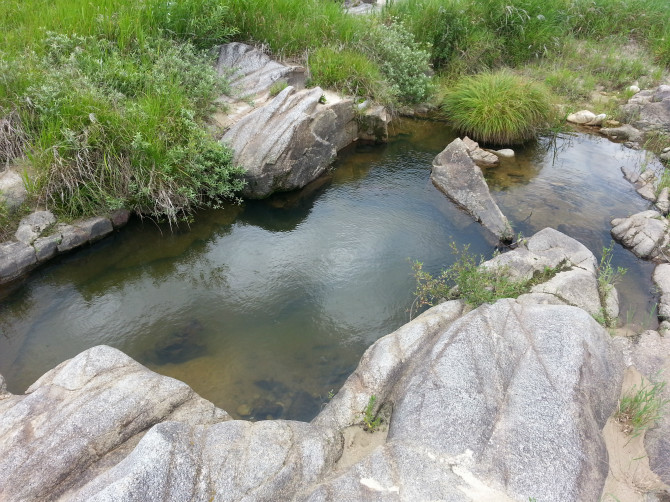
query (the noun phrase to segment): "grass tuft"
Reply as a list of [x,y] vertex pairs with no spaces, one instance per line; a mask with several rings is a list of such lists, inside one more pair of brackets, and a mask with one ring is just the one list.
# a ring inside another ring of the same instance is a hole
[[618,411],[616,413],[615,418],[621,425],[624,432],[634,437],[639,435],[648,429],[653,427],[658,420],[662,418],[664,409],[669,401],[661,397],[666,385],[665,381],[655,383],[645,382],[638,388],[636,386],[620,400]]
[[463,78],[447,91],[442,103],[443,110],[456,129],[480,142],[500,145],[519,144],[536,138],[539,132],[548,125],[552,117],[553,111],[550,93],[540,85],[504,70],[493,73],[483,73],[475,76]]

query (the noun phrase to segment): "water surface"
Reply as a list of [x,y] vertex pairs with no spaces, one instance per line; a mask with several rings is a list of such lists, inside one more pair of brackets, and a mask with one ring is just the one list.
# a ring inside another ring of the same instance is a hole
[[[453,262],[449,244],[470,245],[470,251],[490,257],[495,248],[488,234],[430,184],[431,159],[456,136],[441,123],[411,122],[396,126],[396,134],[387,146],[358,146],[343,153],[330,173],[301,191],[199,214],[191,225],[172,230],[148,220],[136,220],[110,238],[44,266],[22,283],[0,291],[0,371],[7,379],[10,391],[22,392],[42,373],[85,349],[102,343],[116,347],[158,372],[181,379],[206,398],[238,417],[312,419],[331,391],[337,391],[370,343],[406,323],[414,286],[408,259],[420,259],[432,273]],[[621,176],[620,165],[638,166],[647,161],[645,155],[591,135],[566,135],[526,148],[513,160],[486,172],[494,196],[516,230],[528,235],[550,225],[582,241],[597,255],[609,241],[609,219],[642,210],[648,206]],[[642,323],[653,304],[650,278],[653,267],[616,245],[614,262],[630,269],[621,288],[624,314]]]

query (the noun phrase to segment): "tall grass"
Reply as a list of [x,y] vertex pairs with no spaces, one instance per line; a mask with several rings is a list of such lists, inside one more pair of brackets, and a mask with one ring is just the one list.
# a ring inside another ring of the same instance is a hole
[[540,130],[547,126],[552,116],[551,98],[546,89],[531,81],[504,70],[492,73],[485,73],[461,79],[446,95],[443,101],[443,108],[448,119],[452,122],[456,129],[478,141],[486,143],[507,145],[521,143],[535,138]]

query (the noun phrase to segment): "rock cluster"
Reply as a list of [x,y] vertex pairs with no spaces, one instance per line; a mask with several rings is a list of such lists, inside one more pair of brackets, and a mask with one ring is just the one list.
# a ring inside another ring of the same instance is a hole
[[668,249],[670,242],[669,221],[657,211],[649,210],[638,213],[626,218],[618,218],[611,221],[612,228],[611,233],[614,238],[632,251],[637,257],[662,262],[670,261]]
[[[273,421],[252,423],[235,420],[198,396],[182,382],[157,375],[110,347],[95,347],[58,366],[32,385],[24,396],[7,393],[0,378],[0,494],[11,500],[243,500],[247,501],[438,500],[525,500],[538,497],[552,501],[598,501],[609,465],[600,429],[616,405],[624,365],[608,333],[585,311],[574,306],[538,303],[532,295],[522,300],[507,299],[469,311],[458,299],[438,305],[371,346],[342,388],[312,423]],[[558,232],[546,228],[504,262],[521,264],[519,273],[527,275],[541,265],[559,263],[574,271],[592,272],[596,259],[583,246]],[[362,451],[341,436],[362,421],[362,412],[373,395],[377,397],[374,412],[386,410],[387,424],[377,447]]]
[[114,211],[110,217],[95,217],[68,224],[56,224],[56,219],[50,211],[37,211],[22,219],[15,234],[15,240],[6,242],[0,244],[0,284],[8,282],[26,274],[29,270],[59,254],[67,252],[84,245],[99,240],[127,222],[130,213],[124,210]]
[[501,241],[511,241],[513,237],[511,226],[491,196],[488,186],[485,181],[481,170],[475,163],[472,158],[465,142],[457,138],[444,149],[433,161],[431,176],[433,183],[451,199],[463,208]]

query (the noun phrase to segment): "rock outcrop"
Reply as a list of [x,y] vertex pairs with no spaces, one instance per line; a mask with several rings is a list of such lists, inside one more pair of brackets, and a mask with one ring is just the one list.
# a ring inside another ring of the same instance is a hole
[[[310,424],[287,421],[246,422],[233,420],[182,383],[153,373],[110,347],[94,347],[48,372],[23,395],[8,394],[0,376],[0,494],[8,500],[242,500],[246,501],[501,500],[598,501],[609,466],[601,429],[617,403],[624,363],[614,350],[611,336],[585,311],[574,306],[540,304],[530,296],[523,300],[506,299],[468,311],[463,301],[455,300],[438,305],[371,346],[339,392]],[[525,277],[538,267],[558,263],[591,274],[596,260],[580,243],[547,228],[529,240],[526,248],[514,250],[515,256],[497,264],[525,263],[517,273]],[[341,435],[361,423],[363,411],[373,395],[377,397],[374,414],[381,410],[387,419],[377,447],[359,451]]]
[[71,224],[56,224],[56,219],[50,211],[37,211],[22,219],[15,234],[15,240],[0,243],[0,284],[9,282],[25,274],[35,267],[59,254],[67,252],[86,244],[92,243],[111,233],[113,229],[125,225],[128,220],[130,212],[123,210],[113,212],[109,217],[96,217],[75,222]]
[[670,244],[669,221],[657,211],[649,210],[638,213],[626,218],[618,218],[611,221],[612,228],[611,233],[614,238],[632,251],[638,257],[659,262],[669,262],[668,244]]
[[513,237],[511,226],[491,196],[488,186],[485,181],[481,170],[473,161],[464,142],[457,138],[444,149],[433,161],[431,176],[433,183],[451,199],[463,208],[501,241],[511,241]]
[[384,108],[378,106],[359,108],[352,98],[344,98],[320,88],[304,89],[305,79],[304,68],[284,65],[272,60],[261,51],[245,44],[233,43],[219,47],[217,69],[222,74],[232,73],[232,96],[223,96],[218,99],[228,105],[228,111],[214,116],[220,127],[226,131],[220,141],[233,149],[235,162],[246,169],[246,186],[242,195],[248,198],[263,198],[273,193],[301,188],[321,175],[334,159],[338,151],[359,139],[383,142],[387,140],[390,117]]
[[644,90],[634,95],[622,108],[625,113],[631,118],[630,123],[637,129],[644,132],[653,131],[670,132],[670,86],[661,84],[658,88],[650,90]]

